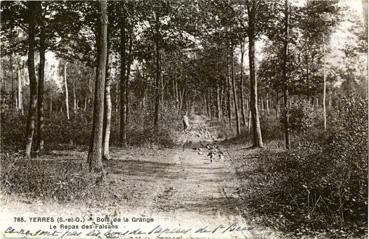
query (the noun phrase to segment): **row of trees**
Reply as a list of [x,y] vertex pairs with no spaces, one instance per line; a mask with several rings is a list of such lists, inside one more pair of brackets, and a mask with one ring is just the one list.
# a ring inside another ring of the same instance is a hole
[[[93,124],[89,154],[90,170],[97,171],[102,169],[101,158],[109,158],[109,143],[112,114],[116,114],[120,124],[120,145],[127,146],[127,125],[132,108],[152,111],[152,126],[159,131],[161,123],[160,115],[165,106],[174,105],[178,112],[191,110],[192,106],[204,109],[209,116],[225,120],[241,134],[242,126],[248,126],[253,134],[253,147],[263,147],[259,108],[269,113],[269,109],[273,104],[278,118],[281,101],[286,147],[290,146],[289,105],[294,97],[304,98],[313,103],[320,100],[326,118],[326,97],[328,84],[330,98],[334,93],[334,86],[339,78],[348,83],[348,94],[358,81],[358,77],[365,77],[358,69],[341,70],[328,59],[331,34],[339,23],[339,4],[334,1],[308,1],[304,4],[296,5],[287,0],[281,1],[247,0],[243,1],[162,1],[65,2],[5,2],[1,4],[3,19],[2,30],[3,60],[9,68],[11,83],[16,76],[20,79],[21,59],[26,53],[30,92],[28,106],[26,157],[31,158],[32,145],[36,145],[36,151],[43,151],[44,102],[48,101],[51,114],[55,108],[55,103],[69,115],[69,92],[73,97],[73,113],[79,108],[89,111],[93,109]],[[45,87],[45,53],[54,52],[59,60],[59,68],[54,75],[63,75],[62,81],[47,78]],[[366,44],[347,46],[342,50],[350,60],[359,59],[361,55],[348,55],[353,52],[366,52]],[[357,32],[355,43],[367,42],[361,27]],[[18,103],[13,105],[21,109],[21,86],[18,82]],[[57,89],[63,93],[63,97],[55,97]],[[15,100],[13,86],[10,99]],[[352,47],[362,48],[352,52]],[[348,61],[345,65],[346,69],[352,62]],[[37,68],[34,60],[37,52]],[[356,20],[354,27],[360,26]],[[95,87],[91,85],[95,77]]]

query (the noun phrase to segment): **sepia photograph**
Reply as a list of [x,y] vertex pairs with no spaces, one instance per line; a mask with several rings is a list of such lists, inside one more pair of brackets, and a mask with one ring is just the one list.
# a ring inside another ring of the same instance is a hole
[[196,239],[214,238],[221,239],[368,239],[368,0],[50,0],[1,0],[0,8],[0,238],[8,239]]

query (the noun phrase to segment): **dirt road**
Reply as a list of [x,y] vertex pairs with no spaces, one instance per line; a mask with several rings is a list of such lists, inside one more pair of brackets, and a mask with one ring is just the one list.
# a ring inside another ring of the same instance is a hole
[[[275,234],[267,229],[258,227],[244,220],[239,206],[242,202],[237,195],[238,183],[237,177],[231,164],[226,151],[217,144],[214,133],[203,117],[195,116],[191,122],[191,130],[180,136],[181,148],[159,150],[155,155],[143,155],[142,160],[128,163],[129,167],[125,164],[119,173],[124,175],[129,185],[134,185],[139,182],[145,182],[144,184],[139,183],[137,188],[132,189],[131,198],[127,200],[128,204],[125,210],[132,210],[149,216],[159,215],[160,219],[173,224],[181,224],[214,228],[220,225],[226,229],[230,226],[236,225],[246,229],[232,234],[232,236],[244,238],[276,238]],[[113,157],[118,161],[128,157],[122,151],[114,151]],[[116,171],[117,165],[110,164],[108,171],[112,172]],[[114,175],[119,178],[119,175]]]
[[241,211],[239,205],[243,202],[237,197],[238,180],[225,150],[218,145],[215,140],[216,136],[204,117],[196,116],[191,120],[191,129],[178,137],[182,145],[172,149],[151,149],[133,148],[129,150],[112,149],[112,160],[105,162],[105,168],[108,173],[105,183],[109,193],[106,201],[94,203],[88,200],[84,203],[74,203],[60,205],[54,202],[31,202],[25,203],[8,200],[1,214],[16,215],[47,215],[75,215],[104,214],[124,215],[128,218],[138,217],[155,219],[151,224],[134,224],[135,228],[140,225],[144,228],[160,225],[160,227],[177,228],[191,228],[191,233],[183,236],[199,237],[236,238],[277,238],[276,234],[268,229],[259,227],[249,221],[245,221],[242,214],[247,212]]

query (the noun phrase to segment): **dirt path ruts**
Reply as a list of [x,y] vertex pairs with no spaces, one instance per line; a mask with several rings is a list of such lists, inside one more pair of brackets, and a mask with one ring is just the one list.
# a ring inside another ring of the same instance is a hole
[[[157,186],[153,197],[153,201],[146,203],[147,207],[145,211],[152,215],[159,214],[164,218],[173,222],[188,223],[192,223],[202,225],[223,225],[226,227],[231,225],[238,224],[249,228],[249,230],[238,233],[237,236],[245,238],[275,238],[272,232],[267,229],[253,226],[251,222],[246,222],[242,216],[239,205],[243,202],[238,198],[236,191],[238,187],[238,181],[230,161],[227,157],[220,159],[210,160],[206,148],[200,153],[192,148],[191,145],[197,145],[201,142],[215,143],[210,140],[197,135],[193,131],[184,136],[185,142],[192,142],[188,147],[176,149],[172,151],[168,151],[169,157],[167,158],[169,165],[157,175]],[[198,130],[199,126],[208,127],[198,115],[192,123],[192,131]]]
[[127,150],[117,149],[111,149],[113,160],[105,162],[104,166],[107,172],[106,183],[111,191],[114,199],[104,202],[100,202],[101,206],[92,208],[87,204],[80,204],[65,205],[51,204],[39,206],[31,202],[25,204],[21,202],[8,202],[7,208],[3,212],[17,214],[26,212],[41,215],[52,211],[55,215],[68,213],[72,215],[84,214],[94,212],[110,212],[114,210],[121,214],[138,216],[142,215],[152,217],[173,227],[179,227],[184,225],[196,227],[204,226],[210,229],[219,226],[226,228],[232,225],[239,225],[248,230],[221,235],[220,238],[276,238],[275,233],[268,229],[255,226],[252,222],[246,221],[242,216],[243,212],[239,209],[242,202],[238,197],[236,192],[239,184],[236,174],[225,150],[219,147],[219,151],[224,151],[224,157],[210,160],[208,154],[216,144],[213,140],[214,136],[209,135],[211,128],[206,122],[206,117],[194,116],[191,122],[191,129],[180,137],[185,147],[179,147],[172,149],[151,149],[139,148]]

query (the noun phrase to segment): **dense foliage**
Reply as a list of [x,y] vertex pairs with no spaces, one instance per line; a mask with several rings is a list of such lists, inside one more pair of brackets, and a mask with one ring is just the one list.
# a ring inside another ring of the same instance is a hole
[[[367,110],[368,104],[365,98],[356,96],[351,98],[344,98],[334,108],[329,128],[325,131],[304,131],[305,136],[301,136],[298,144],[291,150],[284,152],[278,152],[267,150],[260,152],[255,168],[261,175],[252,180],[261,190],[245,196],[256,212],[270,218],[264,220],[267,224],[277,226],[297,236],[308,233],[326,232],[333,237],[348,238],[348,232],[361,235],[366,231],[368,187],[367,169],[368,165],[367,133]],[[264,194],[267,198],[264,202],[260,201],[260,194]]]

